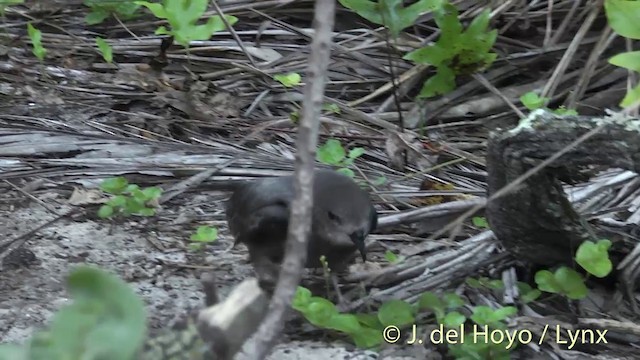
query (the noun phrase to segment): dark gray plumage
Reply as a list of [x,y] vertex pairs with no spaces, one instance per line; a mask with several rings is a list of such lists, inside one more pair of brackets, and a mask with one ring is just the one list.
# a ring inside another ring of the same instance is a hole
[[[321,268],[320,256],[324,254],[330,268],[337,272],[343,271],[356,250],[360,252],[362,259],[366,260],[364,241],[367,235],[377,227],[377,214],[367,192],[360,188],[351,178],[331,170],[316,170],[314,174],[312,222],[312,227],[308,246],[306,268]],[[285,250],[290,210],[290,204],[294,197],[293,176],[266,178],[239,185],[227,203],[226,214],[228,225],[236,244],[243,243],[248,246],[250,259],[258,275],[262,275],[272,280],[278,277],[279,265],[283,259]]]

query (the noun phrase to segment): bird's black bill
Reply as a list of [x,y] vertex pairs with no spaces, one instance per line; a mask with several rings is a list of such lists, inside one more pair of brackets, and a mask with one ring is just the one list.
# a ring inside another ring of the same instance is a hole
[[365,239],[365,235],[361,232],[355,232],[350,235],[350,237],[352,241],[356,246],[358,250],[361,255],[363,262],[366,262],[366,258]]

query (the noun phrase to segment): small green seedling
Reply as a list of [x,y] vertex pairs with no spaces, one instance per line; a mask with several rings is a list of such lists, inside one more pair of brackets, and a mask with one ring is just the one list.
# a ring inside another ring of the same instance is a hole
[[20,4],[24,3],[24,0],[4,0],[0,1],[0,16],[4,17],[5,15],[6,9],[8,6]]
[[33,49],[32,51],[35,56],[42,62],[46,56],[47,50],[43,46],[41,41],[42,37],[41,31],[36,28],[29,22],[27,25],[28,33],[31,40]]
[[[614,31],[619,35],[626,38],[640,40],[640,25],[637,20],[640,16],[640,2],[636,1],[618,0],[606,0],[604,3],[605,12],[609,24]],[[609,59],[610,64],[636,72],[640,72],[640,51],[632,51],[618,54]],[[638,84],[630,90],[621,101],[620,106],[624,107],[628,107],[640,101],[640,84]]]
[[413,61],[419,64],[428,64],[436,68],[436,74],[425,81],[419,95],[420,98],[427,98],[447,93],[455,89],[455,79],[457,75],[468,75],[489,67],[497,59],[497,54],[490,51],[497,38],[497,29],[488,30],[490,18],[490,10],[485,10],[473,19],[465,31],[460,21],[457,8],[447,2],[433,12],[434,18],[441,32],[439,38],[435,43],[413,51],[405,55],[404,59]]
[[577,111],[573,109],[567,109],[563,106],[561,106],[557,109],[553,110],[546,108],[546,104],[548,103],[550,99],[545,97],[540,97],[536,92],[531,91],[524,94],[520,97],[520,100],[525,107],[530,111],[542,108],[546,109],[556,114],[561,116],[570,115],[578,115]]
[[211,243],[216,241],[218,236],[218,229],[213,227],[205,226],[199,226],[196,233],[192,234],[190,238],[192,242],[189,246],[194,250],[201,250],[206,244]]
[[329,112],[327,113],[339,114],[341,113],[341,109],[340,108],[337,104],[331,103],[326,103],[324,104],[323,105],[323,110]]
[[[485,277],[478,278],[467,278],[465,281],[468,286],[475,288],[486,288],[491,290],[498,294],[504,290],[505,286],[503,281],[496,279],[492,279]],[[519,291],[520,296],[520,300],[524,303],[528,303],[538,298],[541,294],[540,290],[531,288],[527,283],[522,282],[518,282],[517,284]]]
[[54,360],[73,359],[134,359],[146,338],[146,315],[143,302],[125,282],[114,275],[90,266],[83,265],[73,270],[67,280],[67,288],[73,300],[54,315],[47,329],[36,332],[31,339],[22,346],[14,345],[0,345],[0,359],[50,359]]
[[276,74],[273,78],[284,86],[290,88],[288,87],[293,87],[299,85],[301,82],[301,75],[298,73],[288,73],[286,74]]
[[[383,343],[382,331],[384,327],[381,323],[378,316],[367,314],[350,314],[340,313],[332,302],[322,297],[312,296],[311,292],[307,289],[299,286],[297,290],[292,303],[292,307],[299,312],[312,324],[317,327],[335,331],[348,335],[351,338],[355,345],[361,348],[375,348]],[[382,315],[385,317],[392,318],[393,314]]]
[[155,208],[150,204],[161,196],[162,190],[158,187],[151,187],[140,189],[138,185],[131,184],[123,177],[117,177],[104,180],[100,187],[105,192],[115,196],[101,207],[98,212],[99,218],[110,218],[116,215],[122,215],[127,216],[131,215],[150,216],[155,215]]
[[415,21],[423,14],[441,8],[444,0],[420,0],[404,8],[403,0],[380,0],[376,1],[350,0],[339,0],[340,4],[354,11],[362,17],[375,24],[383,25],[389,29],[393,37],[397,38],[401,30],[410,26],[414,25]]
[[541,97],[536,92],[531,91],[524,94],[520,98],[520,100],[525,107],[529,110],[534,110],[545,107],[550,98]]
[[406,258],[403,256],[399,256],[397,255],[393,252],[389,250],[387,250],[384,256],[387,261],[392,264],[398,263],[403,261]]
[[[186,2],[183,0],[164,0],[160,3],[153,3],[145,1],[135,1],[135,4],[144,6],[154,14],[157,18],[166,19],[170,26],[170,30],[161,25],[155,32],[156,35],[168,35],[173,36],[176,42],[186,48],[188,48],[191,41],[208,40],[213,34],[226,28],[224,22],[220,16],[216,15],[209,17],[205,24],[195,24],[206,12],[209,0],[193,0]],[[223,15],[229,25],[233,25],[238,21],[238,17],[227,15]]]
[[489,227],[489,225],[487,219],[484,217],[473,217],[472,220],[473,225],[480,228],[484,228],[488,229]]
[[[448,293],[440,297],[430,292],[426,292],[421,295],[418,302],[419,308],[432,311],[438,323],[449,329],[460,332],[461,327],[468,321],[467,317],[462,313],[465,303],[456,293]],[[464,336],[464,341],[447,344],[450,354],[457,359],[480,359],[484,360],[501,359],[509,359],[509,353],[513,348],[508,348],[502,343],[496,343],[489,339],[475,342],[469,331],[465,331],[459,336]],[[487,335],[496,329],[505,330],[506,326],[505,320],[510,316],[515,315],[518,310],[514,307],[502,307],[495,309],[485,306],[477,306],[472,309],[472,313],[469,318],[484,332],[486,325]]]
[[90,8],[92,10],[86,15],[85,20],[88,25],[93,25],[101,23],[107,18],[112,15],[114,15],[124,20],[134,19],[137,15],[136,12],[140,6],[132,1],[122,0],[84,0],[84,5]]
[[610,240],[606,239],[602,239],[597,242],[588,241],[584,241],[576,251],[576,262],[589,273],[599,278],[602,278],[610,274],[613,268],[612,260],[610,260],[608,251],[611,247],[612,244]]
[[354,160],[364,154],[364,149],[360,147],[352,148],[347,155],[345,149],[339,141],[335,139],[329,139],[323,145],[318,148],[317,155],[317,160],[324,164],[336,166],[340,166],[343,168],[336,170],[339,172],[353,178],[356,173],[346,167],[353,165]]
[[547,292],[560,294],[574,300],[578,299],[582,299],[587,296],[588,289],[582,276],[574,270],[568,267],[564,266],[557,269],[553,274],[551,271],[545,270],[538,271],[535,275],[535,280],[539,290]]
[[99,37],[96,38],[96,43],[102,55],[104,60],[108,63],[111,64],[113,60],[113,51],[111,46],[103,39]]

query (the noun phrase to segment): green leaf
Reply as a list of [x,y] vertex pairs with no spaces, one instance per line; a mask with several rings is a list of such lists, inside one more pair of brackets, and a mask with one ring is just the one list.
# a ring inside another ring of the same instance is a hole
[[625,68],[636,72],[640,72],[640,51],[633,51],[631,52],[627,52],[618,54],[609,59],[609,63],[610,63],[616,66]]
[[517,313],[517,308],[516,308],[512,306],[504,306],[506,307],[501,307],[495,310],[492,317],[493,321],[502,321],[506,319],[510,316],[516,315]]
[[608,251],[611,246],[611,241],[607,240],[600,240],[596,243],[589,241],[583,242],[577,250],[576,255],[576,262],[591,274],[599,278],[602,278],[609,275],[613,268],[613,265],[609,257]]
[[108,11],[105,11],[101,9],[94,9],[85,16],[85,22],[89,25],[95,25],[103,22],[110,14]]
[[443,300],[445,303],[447,308],[449,309],[453,309],[458,308],[464,305],[465,303],[463,299],[458,295],[454,293],[447,293],[443,295]]
[[341,168],[335,171],[337,171],[337,172],[347,176],[351,178],[353,178],[355,177],[355,173],[350,169],[346,168]]
[[452,45],[457,44],[459,36],[462,34],[463,28],[461,23],[459,20],[459,14],[457,8],[453,5],[449,3],[444,3],[440,9],[434,12],[434,19],[441,33],[436,43],[441,45],[443,48],[452,47]]
[[[45,350],[50,354],[56,354],[51,358],[84,359],[133,359],[146,337],[146,318],[144,305],[140,298],[130,289],[126,283],[115,276],[91,266],[82,266],[73,270],[68,278],[67,283],[73,303],[64,307],[54,315],[49,331],[31,344],[32,350],[39,351]],[[49,339],[43,344],[43,339]]]
[[633,105],[639,101],[640,99],[640,84],[639,84],[627,93],[622,101],[621,100],[620,106],[624,107],[628,107]]
[[346,155],[345,149],[344,149],[339,141],[335,139],[330,139],[325,142],[325,144],[318,148],[317,155],[317,160],[325,164],[332,165],[338,165],[345,159]]
[[442,0],[437,1],[431,0],[420,0],[413,4],[407,7],[403,7],[403,1],[399,0],[378,0],[378,10],[385,26],[390,30],[392,37],[396,38],[403,29],[413,25],[419,16],[428,11],[432,11],[441,6]]
[[377,329],[382,330],[384,327],[380,322],[377,315],[369,314],[356,314],[356,316],[359,322],[363,325],[369,328]]
[[101,206],[97,213],[98,217],[103,218],[103,219],[111,217],[113,215],[114,211],[112,206],[106,204]]
[[455,75],[452,69],[448,67],[444,66],[440,66],[437,70],[436,74],[430,78],[424,83],[419,96],[421,98],[429,98],[438,95],[442,95],[447,93],[455,89]]
[[368,0],[339,0],[340,4],[347,8],[352,10],[362,17],[369,21],[373,23],[382,25],[383,23],[382,17],[378,9],[378,3]]
[[615,32],[621,36],[633,39],[640,39],[640,28],[638,25],[638,19],[640,19],[640,2],[636,1],[618,0],[606,0],[604,4],[605,11],[608,21],[608,23]]
[[127,188],[128,182],[125,177],[117,177],[113,178],[105,179],[100,186],[101,190],[105,191],[105,192],[117,195],[123,192]]
[[279,82],[286,87],[292,87],[300,84],[301,80],[301,77],[299,73],[288,73],[286,74],[278,74],[274,75],[274,79]]
[[477,306],[473,309],[473,313],[470,318],[477,324],[482,325],[489,325],[493,323],[492,316],[493,318],[493,309],[487,306]]
[[475,288],[479,288],[483,287],[482,283],[477,279],[468,277],[467,279],[466,277],[465,283],[471,287]]
[[578,115],[578,112],[574,109],[566,109],[563,105],[558,108],[552,111],[555,114],[562,116],[567,116],[574,115],[572,116]]
[[390,300],[382,305],[378,311],[378,317],[381,323],[387,326],[392,325],[400,327],[411,324],[415,321],[414,311],[412,306],[406,302],[401,300]]
[[158,199],[162,194],[162,189],[159,187],[148,187],[142,190],[144,196],[147,201],[152,200]]
[[552,293],[556,293],[564,295],[571,299],[579,299],[583,298],[587,295],[588,290],[581,275],[571,268],[565,267],[561,267],[553,273],[546,270],[542,270],[536,273],[535,280],[540,290]]
[[500,290],[504,289],[504,284],[501,280],[491,279],[493,280],[489,280],[485,285],[489,288],[495,290]]
[[581,299],[585,297],[588,293],[588,289],[584,283],[582,276],[574,270],[570,268],[566,267],[561,267],[556,271],[554,275],[556,279],[561,285],[563,289],[564,294],[571,299]]
[[443,325],[450,328],[454,328],[458,327],[466,321],[466,317],[460,313],[456,311],[453,311],[446,314],[443,320]]
[[143,216],[148,217],[153,216],[156,214],[156,210],[153,208],[144,208],[137,211],[137,214]]
[[335,314],[330,320],[327,328],[342,332],[348,334],[353,334],[357,333],[362,330],[362,327],[356,316],[351,314]]
[[292,308],[302,312],[307,309],[311,301],[312,295],[310,290],[302,286],[298,286],[292,302]]
[[396,254],[389,250],[387,250],[384,255],[385,259],[390,263],[394,263],[398,261],[398,257]]
[[196,233],[191,235],[191,240],[201,242],[212,242],[216,240],[218,236],[218,229],[207,226],[199,226]]
[[115,207],[124,207],[127,205],[128,199],[126,196],[120,195],[118,195],[109,200],[107,204],[112,206]]
[[33,54],[41,61],[43,61],[46,55],[46,50],[43,46],[41,41],[42,37],[41,31],[36,28],[28,21],[27,26],[28,34],[32,42]]
[[326,328],[331,325],[330,321],[338,312],[334,304],[328,300],[320,297],[313,297],[304,314],[307,320],[313,325]]
[[152,3],[145,1],[134,1],[135,4],[144,6],[145,7],[150,11],[151,11],[153,15],[160,19],[165,19],[167,18],[167,14],[164,7],[161,3]]
[[97,45],[102,55],[104,60],[108,63],[112,63],[113,59],[113,55],[112,48],[103,38],[97,37],[96,40]]
[[528,303],[535,300],[541,295],[541,291],[537,289],[533,289],[529,284],[522,282],[518,282],[517,284],[521,299],[524,303]]
[[449,60],[455,55],[453,46],[434,44],[433,45],[429,45],[413,51],[405,55],[403,59],[412,61],[419,64],[428,64],[437,67],[443,65],[444,62]]
[[364,148],[359,147],[355,147],[357,148],[354,148],[349,151],[348,158],[353,160],[363,155],[365,152]]
[[547,270],[539,270],[535,275],[534,279],[539,289],[546,292],[553,293],[562,293],[562,287],[557,281],[553,273]]
[[340,107],[336,104],[333,103],[329,104],[324,104],[322,109],[330,113],[339,114],[341,113]]
[[534,301],[539,298],[540,294],[541,296],[541,291],[537,289],[532,289],[531,291],[527,292],[521,293],[521,299],[525,304]]
[[350,335],[354,341],[355,344],[358,348],[365,349],[373,348],[383,343],[384,340],[382,334],[383,332],[377,329],[363,328],[358,332]]
[[525,107],[530,110],[535,110],[544,107],[549,99],[544,97],[540,97],[537,93],[533,92],[527,92],[520,97],[520,100]]
[[424,292],[420,297],[418,301],[419,309],[426,309],[434,311],[439,310],[443,312],[446,306],[445,304],[438,296],[431,292]]
[[489,225],[486,218],[484,217],[473,217],[472,220],[473,225],[480,228],[489,228]]

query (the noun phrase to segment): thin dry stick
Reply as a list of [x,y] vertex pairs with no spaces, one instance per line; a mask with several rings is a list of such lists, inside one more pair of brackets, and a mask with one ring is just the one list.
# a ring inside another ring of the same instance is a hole
[[540,96],[543,97],[551,97],[554,95],[555,91],[559,84],[562,76],[573,59],[577,51],[588,31],[597,17],[601,10],[603,0],[597,0],[593,3],[593,7],[590,13],[574,37],[559,63],[556,67],[551,77],[543,89]]
[[303,266],[306,261],[306,249],[311,226],[313,172],[319,125],[319,120],[323,103],[327,69],[330,60],[331,38],[335,13],[335,0],[316,0],[314,12],[315,35],[312,41],[308,75],[304,92],[303,112],[298,131],[295,179],[295,197],[292,202],[286,252],[278,282],[270,306],[269,312],[258,329],[253,344],[253,349],[247,349],[248,359],[263,360],[274,345],[284,326],[284,315],[294,295],[302,275]]

